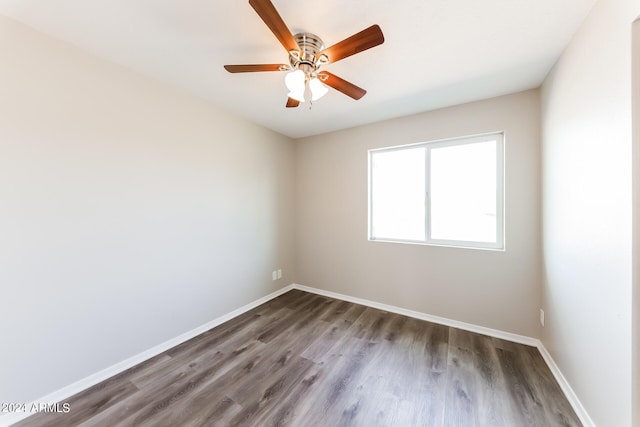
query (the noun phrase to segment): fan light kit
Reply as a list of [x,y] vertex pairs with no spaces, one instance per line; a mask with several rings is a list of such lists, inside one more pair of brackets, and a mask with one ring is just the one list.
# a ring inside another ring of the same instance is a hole
[[328,92],[328,86],[333,88],[357,100],[361,98],[366,94],[365,90],[327,71],[319,71],[322,66],[335,62],[383,43],[384,37],[379,26],[374,25],[326,49],[323,42],[317,35],[309,33],[300,33],[293,36],[270,0],[249,0],[249,3],[289,53],[289,64],[267,64],[225,65],[224,68],[231,73],[275,71],[287,71],[285,78],[285,85],[289,91],[286,107],[290,108],[299,106],[302,102],[308,101],[312,102],[318,100]]
[[289,52],[289,58],[290,66],[283,65],[279,68],[284,71],[292,70],[285,76],[285,84],[289,91],[288,97],[299,102],[304,102],[307,83],[311,94],[311,101],[315,101],[319,99],[328,92],[328,88],[321,82],[327,78],[324,74],[319,74],[318,70],[320,66],[328,63],[328,57],[324,54],[317,56],[324,46],[322,40],[316,35],[308,33],[301,33],[294,36],[295,41],[300,48],[299,50],[293,50]]

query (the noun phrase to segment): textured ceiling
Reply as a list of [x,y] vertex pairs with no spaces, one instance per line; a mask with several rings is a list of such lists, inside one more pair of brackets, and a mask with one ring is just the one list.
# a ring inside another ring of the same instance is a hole
[[246,0],[0,0],[0,13],[104,58],[178,87],[266,127],[295,138],[322,133],[386,119],[538,87],[596,0],[348,0],[326,0],[315,2],[271,0],[293,33],[310,32],[319,35],[327,45],[331,45],[373,24],[379,24],[385,36],[384,44],[326,67],[329,71],[367,90],[367,94],[359,102],[333,90],[309,109],[308,102],[295,109],[284,108],[287,93],[282,72],[230,74],[223,69],[224,64],[264,63],[287,63],[287,53]]

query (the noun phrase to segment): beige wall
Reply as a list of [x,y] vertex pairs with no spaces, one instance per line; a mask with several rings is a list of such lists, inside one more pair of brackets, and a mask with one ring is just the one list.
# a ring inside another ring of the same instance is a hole
[[542,92],[544,303],[548,321],[542,336],[543,341],[595,423],[600,426],[627,426],[631,424],[631,387],[632,209],[631,23],[640,13],[640,4],[635,0],[613,0],[598,2],[544,83]]
[[633,24],[632,57],[633,63],[632,81],[633,137],[633,161],[632,165],[633,171],[633,217],[632,221],[633,233],[633,247],[632,251],[633,269],[633,295],[632,314],[633,318],[632,333],[633,346],[632,355],[633,385],[632,402],[637,402],[633,406],[634,411],[633,416],[634,426],[640,427],[640,378],[640,16]]
[[[90,56],[0,16],[0,300],[0,402],[22,402],[41,397],[247,304],[293,281],[293,141],[252,124],[128,70]],[[284,279],[274,282],[270,272],[279,266],[284,270]]]
[[[297,176],[296,281],[301,284],[483,326],[534,337],[538,336],[537,316],[540,297],[539,280],[540,258],[539,229],[539,100],[537,90],[521,93],[299,140],[296,149]],[[506,135],[506,252],[367,241],[367,149],[504,130]]]

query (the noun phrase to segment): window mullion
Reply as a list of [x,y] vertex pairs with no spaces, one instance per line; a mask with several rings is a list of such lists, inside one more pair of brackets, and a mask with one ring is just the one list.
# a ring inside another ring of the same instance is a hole
[[429,146],[426,146],[425,149],[425,192],[425,242],[431,242],[431,183],[430,174],[431,176],[430,168],[431,150]]

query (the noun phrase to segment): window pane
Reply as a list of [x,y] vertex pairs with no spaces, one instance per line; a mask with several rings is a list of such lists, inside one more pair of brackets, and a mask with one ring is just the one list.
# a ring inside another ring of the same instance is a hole
[[371,237],[375,239],[425,240],[425,147],[390,151],[373,152],[371,156],[371,227]]
[[431,209],[431,238],[435,239],[480,242],[496,242],[496,203],[497,199],[496,188],[497,171],[496,158],[497,141],[492,141],[441,147],[431,149],[430,205]]

